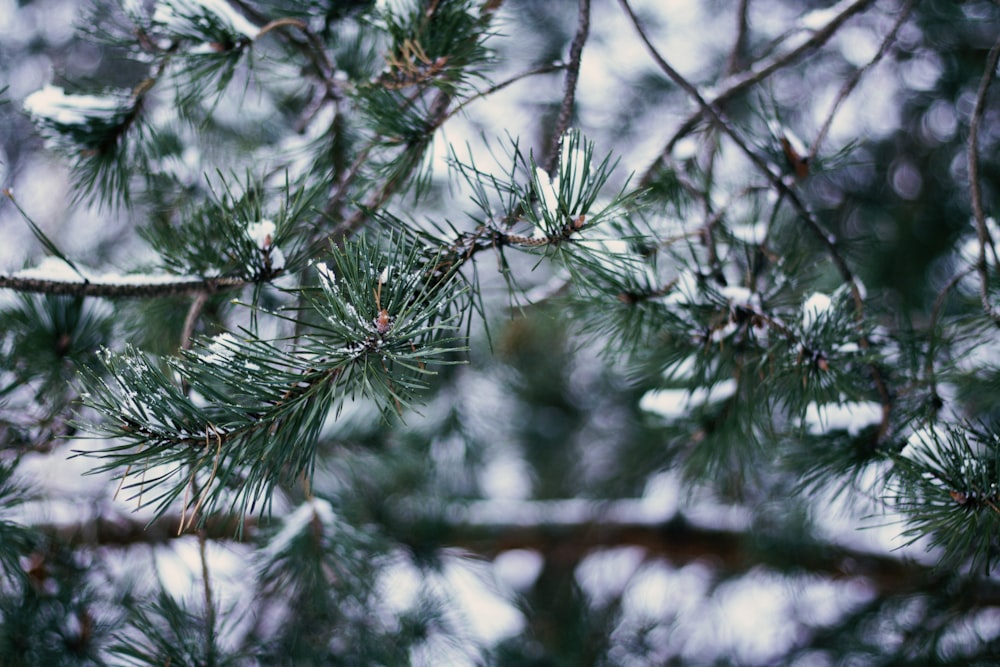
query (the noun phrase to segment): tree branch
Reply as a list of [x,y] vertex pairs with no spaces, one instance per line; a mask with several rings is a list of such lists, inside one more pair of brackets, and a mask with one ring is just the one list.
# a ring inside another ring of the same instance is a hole
[[815,158],[821,145],[824,140],[841,105],[856,87],[863,75],[883,59],[896,39],[898,32],[909,16],[916,4],[916,0],[910,0],[900,12],[893,26],[881,44],[878,51],[869,62],[862,67],[855,70],[853,74],[844,82],[810,148],[807,160],[811,161]]
[[[721,107],[729,100],[747,91],[776,72],[795,63],[808,53],[817,49],[827,42],[848,19],[867,8],[875,0],[856,0],[834,16],[822,27],[815,31],[811,37],[796,47],[787,52],[779,54],[762,64],[722,81],[719,85],[720,91],[713,96],[710,102],[713,107]],[[678,142],[695,128],[706,112],[700,106],[681,125],[671,138],[657,159],[650,167],[640,181],[640,185],[646,185]]]
[[546,167],[546,171],[552,175],[558,164],[562,136],[569,126],[574,107],[576,90],[583,48],[589,34],[590,0],[580,0],[579,9],[577,31],[570,48],[565,86],[565,90],[556,124],[553,131]]
[[781,176],[773,171],[761,157],[755,153],[724,117],[714,102],[707,101],[695,87],[666,61],[651,42],[627,0],[619,0],[651,56],[668,77],[691,97],[718,128],[726,134],[762,174],[766,176],[773,187],[793,204],[814,235],[826,248],[843,279],[851,287],[857,308],[863,310],[862,300],[853,273],[837,249],[834,241],[815,218],[798,196],[783,180]]
[[[459,547],[487,559],[518,548],[541,552],[546,558],[578,560],[583,555],[596,550],[635,545],[677,566],[702,561],[733,575],[762,566],[788,572],[806,572],[834,578],[862,578],[881,591],[890,594],[923,590],[939,584],[944,575],[928,566],[902,556],[881,554],[824,542],[789,554],[767,543],[768,537],[747,528],[734,528],[706,525],[678,513],[650,512],[648,501],[624,500],[585,503],[578,500],[547,501],[480,501],[447,509],[442,516],[406,513],[398,515],[388,528],[392,537],[405,543],[426,541],[421,528],[434,525],[435,548]],[[165,515],[150,525],[128,515],[112,519],[99,517],[85,523],[37,525],[33,528],[72,546],[128,547],[139,544],[148,545],[166,544],[180,536],[181,516]],[[208,517],[202,531],[207,540],[234,540],[240,520],[234,517]],[[1000,587],[984,581],[977,601],[983,605],[1000,605]],[[254,519],[246,519],[242,525],[244,539],[254,539],[259,526]]]
[[139,280],[135,282],[86,280],[61,280],[53,278],[42,278],[14,274],[0,276],[0,289],[9,289],[23,293],[114,298],[150,298],[204,294],[212,294],[249,285],[245,279],[234,277],[190,278],[166,276],[160,281],[149,281],[147,276],[138,276]]
[[989,278],[986,251],[987,245],[993,245],[987,226],[983,205],[979,171],[978,142],[979,129],[985,109],[985,99],[1000,57],[1000,40],[998,40],[989,53],[976,97],[976,102],[970,124],[967,150],[968,156],[968,173],[971,201],[979,245],[979,251],[977,261],[977,269],[979,276],[981,305],[984,311],[996,324],[1000,326],[1000,313],[989,302],[988,282]]
[[554,63],[545,65],[514,75],[509,78],[486,89],[476,93],[466,98],[460,103],[451,108],[444,119],[446,121],[455,115],[461,112],[470,104],[478,100],[488,96],[517,82],[535,75],[546,74],[561,70],[566,69],[566,65],[562,63]]

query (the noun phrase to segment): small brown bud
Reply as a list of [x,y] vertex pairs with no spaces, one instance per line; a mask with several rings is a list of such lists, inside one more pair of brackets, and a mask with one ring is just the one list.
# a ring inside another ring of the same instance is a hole
[[386,309],[381,309],[378,315],[374,322],[377,332],[381,335],[385,335],[391,330],[391,318]]

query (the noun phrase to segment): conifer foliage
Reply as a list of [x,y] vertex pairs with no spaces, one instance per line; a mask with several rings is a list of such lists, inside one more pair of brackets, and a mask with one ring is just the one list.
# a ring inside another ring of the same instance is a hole
[[[287,665],[993,664],[1000,656],[998,566],[1000,531],[997,328],[1000,320],[995,181],[1000,9],[984,1],[696,2],[469,0],[93,0],[71,39],[41,45],[61,64],[48,84],[24,86],[30,45],[0,46],[0,69],[10,80],[0,111],[17,133],[2,134],[0,223],[17,254],[0,268],[0,664]],[[37,196],[43,179],[67,184],[64,202]],[[11,24],[45,15],[28,2]],[[890,541],[862,541],[860,526]]]

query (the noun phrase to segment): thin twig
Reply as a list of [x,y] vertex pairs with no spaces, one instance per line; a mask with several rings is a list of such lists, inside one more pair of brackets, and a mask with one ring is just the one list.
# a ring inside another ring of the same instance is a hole
[[[180,350],[189,350],[192,344],[193,334],[197,321],[209,296],[207,292],[197,292],[187,312],[182,330],[180,345]],[[190,392],[190,384],[185,376],[182,380],[182,390],[185,396],[188,396]]]
[[321,39],[309,28],[308,23],[295,18],[288,17],[271,20],[250,4],[241,0],[237,0],[236,4],[247,17],[258,23],[266,23],[259,30],[255,40],[279,28],[295,28],[303,35],[307,43],[305,44],[286,31],[278,30],[276,34],[280,35],[302,52],[311,62],[316,74],[326,91],[327,96],[331,99],[340,99],[341,95],[340,87],[333,75],[336,69],[335,65],[329,58]]
[[[460,547],[488,559],[515,549],[526,549],[545,554],[572,547],[578,553],[627,546],[643,546],[651,559],[663,559],[677,566],[693,562],[710,562],[734,572],[750,571],[761,566],[788,567],[784,554],[748,548],[748,535],[740,530],[711,525],[680,513],[651,518],[641,502],[627,499],[586,505],[564,501],[482,502],[450,507],[438,515],[430,514],[440,529],[440,545]],[[857,577],[881,591],[895,593],[940,589],[943,574],[907,556],[905,552],[882,553],[823,541],[808,549],[796,564],[802,570],[842,580]],[[112,549],[143,544],[153,545],[168,544],[177,538],[175,527],[180,517],[171,514],[152,524],[132,514],[110,518],[99,515],[70,524],[36,524],[31,528],[73,546],[101,546]],[[208,540],[222,542],[234,539],[241,517],[217,515],[208,519],[202,532]],[[982,578],[967,603],[995,607],[1000,605],[1000,592],[994,578]],[[406,520],[393,521],[394,537],[402,541],[413,538],[412,531],[425,523],[420,514],[406,513]],[[248,518],[245,535],[253,536],[261,532],[256,520]]]
[[[332,241],[336,243],[341,242],[364,224],[369,215],[369,211],[380,209],[398,189],[403,186],[410,174],[406,173],[385,181],[379,189],[365,204],[363,208],[359,208],[352,217],[338,225],[334,230],[322,239],[322,243]],[[448,111],[452,97],[448,92],[440,91],[432,104],[428,114],[429,118],[428,126],[419,143],[408,147],[409,150],[425,150],[437,129],[444,123],[448,116]],[[416,162],[409,172],[416,168]]]
[[863,300],[851,270],[837,248],[834,239],[825,230],[794,190],[787,185],[779,174],[775,173],[763,159],[753,151],[716,107],[714,102],[706,101],[697,88],[667,62],[651,42],[627,0],[619,0],[654,60],[673,82],[688,94],[699,105],[704,115],[708,116],[716,126],[726,134],[762,174],[766,176],[771,185],[791,202],[816,238],[823,244],[843,279],[850,286],[857,310],[863,313]]
[[198,292],[193,300],[186,316],[182,331],[180,349],[190,349],[194,330],[197,320],[201,313],[208,298],[208,292]]
[[567,65],[563,63],[553,63],[538,67],[534,69],[517,74],[504,81],[494,85],[467,98],[452,108],[446,116],[445,121],[464,110],[469,104],[499,91],[521,80],[537,75],[546,74],[561,70],[566,69]]
[[[712,105],[719,105],[755,86],[775,72],[794,63],[804,56],[826,43],[849,18],[873,4],[874,0],[859,0],[844,9],[841,13],[835,16],[825,25],[814,32],[812,36],[797,47],[786,53],[778,55],[757,69],[750,69],[730,83],[724,81],[721,86],[722,90],[712,100]],[[682,125],[669,142],[664,152],[668,155],[676,143],[693,129],[704,114],[702,110],[696,110]]]
[[[752,67],[741,73],[720,82],[718,86],[719,90],[710,101],[713,106],[720,106],[758,84],[776,72],[795,63],[805,55],[825,44],[848,19],[867,8],[875,0],[858,0],[830,19],[828,23],[814,32],[812,36],[801,44],[787,52],[779,54],[754,68]],[[646,172],[640,181],[640,185],[647,185],[657,170],[663,163],[678,142],[695,128],[705,113],[702,108],[697,108],[681,125],[669,140],[657,159]]]
[[929,334],[929,341],[925,366],[925,375],[930,383],[932,389],[936,394],[936,384],[934,370],[934,359],[935,341],[934,332],[937,327],[947,296],[963,279],[976,270],[977,266],[969,266],[964,270],[954,275],[938,294],[932,307],[931,314],[927,330]]
[[807,158],[810,164],[815,158],[821,145],[829,131],[833,121],[842,104],[855,88],[862,77],[866,73],[882,60],[896,40],[899,30],[908,18],[915,6],[917,0],[910,0],[900,12],[893,26],[882,42],[878,51],[869,62],[862,67],[855,70],[851,76],[845,81],[834,100],[829,112],[826,117],[810,148]]
[[207,551],[207,537],[205,529],[200,529],[198,533],[199,555],[201,563],[203,584],[203,593],[206,610],[205,631],[206,657],[214,657],[215,651],[216,612],[213,600],[213,594],[210,579]]
[[742,65],[743,52],[745,52],[749,30],[748,12],[749,6],[749,0],[741,0],[737,9],[737,35],[727,61],[725,72],[726,76],[730,76],[744,69]]
[[580,0],[578,17],[577,32],[570,46],[564,94],[556,124],[553,131],[546,166],[546,170],[551,176],[558,165],[561,139],[564,132],[568,129],[574,108],[576,91],[583,48],[589,34],[590,8],[590,0]]
[[1000,312],[993,308],[989,301],[988,283],[989,275],[986,254],[987,245],[992,246],[992,240],[988,231],[983,207],[978,155],[978,140],[979,128],[984,114],[986,94],[993,79],[1000,55],[1000,40],[998,40],[989,53],[976,97],[976,102],[970,124],[967,152],[968,156],[968,172],[971,201],[979,245],[979,252],[976,266],[980,281],[980,297],[983,311],[1000,327]]

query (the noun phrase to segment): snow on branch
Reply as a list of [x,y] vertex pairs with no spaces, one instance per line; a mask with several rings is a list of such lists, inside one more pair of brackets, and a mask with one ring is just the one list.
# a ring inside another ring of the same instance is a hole
[[220,276],[214,277],[184,276],[168,274],[131,274],[109,273],[94,274],[75,270],[61,260],[49,258],[37,267],[6,275],[0,274],[0,288],[26,293],[116,298],[147,298],[219,292],[244,286],[248,282],[240,278]]

